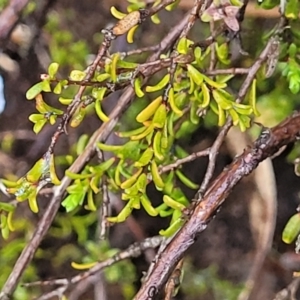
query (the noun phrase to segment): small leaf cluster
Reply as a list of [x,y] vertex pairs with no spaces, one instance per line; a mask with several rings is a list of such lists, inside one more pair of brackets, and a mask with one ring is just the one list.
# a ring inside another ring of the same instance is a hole
[[[207,59],[210,52],[210,47],[203,54],[200,47],[193,47],[193,41],[184,38],[179,41],[177,48],[178,53],[184,56],[191,55],[192,59],[190,63],[186,64],[180,62],[185,62],[181,56],[178,60],[178,66],[175,74],[174,87],[174,91],[169,98],[170,107],[179,117],[183,115],[182,108],[190,108],[189,122],[197,126],[201,118],[204,115],[210,110],[218,116],[218,126],[224,125],[225,121],[229,116],[233,119],[234,125],[238,125],[243,132],[250,126],[250,118],[253,114],[257,115],[256,102],[256,97],[250,97],[249,104],[236,103],[234,96],[230,93],[226,91],[227,83],[233,76],[217,76],[214,80],[200,71],[207,66]],[[229,63],[228,56],[229,54],[227,42],[220,45],[216,43],[216,53],[220,64],[225,65]],[[182,124],[183,128],[187,121]]]
[[285,78],[286,77],[289,84],[289,88],[290,90],[293,94],[297,94],[299,92],[300,88],[300,74],[299,49],[295,43],[291,43],[288,49],[288,60],[287,62],[282,64],[283,67],[282,74]]
[[[249,129],[251,119],[260,115],[257,106],[257,85],[261,84],[259,76],[252,81],[246,99],[237,99],[232,90],[231,80],[236,80],[235,74],[209,76],[211,53],[212,49],[216,55],[215,69],[227,68],[231,64],[230,43],[224,36],[217,37],[212,46],[201,46],[194,40],[183,37],[175,43],[174,49],[161,55],[157,62],[157,68],[160,72],[149,75],[149,81],[145,84],[143,70],[150,67],[140,59],[134,59],[125,53],[110,53],[106,50],[91,79],[86,80],[89,69],[84,70],[82,63],[87,53],[86,45],[80,42],[75,43],[71,34],[57,31],[55,17],[48,25],[48,30],[55,33],[51,47],[54,62],[50,64],[47,74],[41,75],[41,81],[28,90],[26,96],[29,101],[35,99],[37,112],[28,117],[34,124],[33,131],[38,134],[47,124],[54,125],[60,120],[68,119],[71,127],[82,126],[88,112],[94,113],[101,123],[110,122],[110,117],[103,111],[103,103],[110,94],[131,85],[135,93],[132,105],[148,102],[129,121],[137,125],[128,129],[121,121],[114,133],[120,138],[120,145],[109,145],[101,141],[94,145],[99,153],[110,152],[111,158],[87,163],[79,173],[73,173],[71,168],[64,173],[73,181],[66,189],[68,194],[61,203],[68,215],[58,214],[54,224],[49,231],[50,236],[60,238],[75,233],[79,244],[84,247],[86,254],[83,258],[80,250],[76,247],[64,246],[57,253],[54,264],[61,265],[67,257],[83,263],[71,263],[75,269],[90,268],[97,261],[111,257],[114,253],[106,244],[90,242],[89,237],[92,225],[97,221],[98,215],[97,210],[101,207],[104,196],[102,186],[107,185],[111,193],[119,193],[126,206],[115,216],[106,217],[111,224],[125,221],[135,210],[144,209],[149,216],[166,218],[170,220],[169,227],[160,230],[160,235],[171,236],[183,225],[190,202],[181,186],[195,190],[199,188],[183,171],[181,166],[174,168],[167,167],[190,155],[177,145],[180,140],[201,127],[207,118],[212,118],[210,124],[221,127],[229,119],[243,131]],[[56,175],[54,161],[59,157],[54,157],[53,151],[48,151],[25,175],[15,182],[3,180],[9,193],[14,194],[18,202],[27,200],[33,213],[38,211],[37,198],[38,192],[49,183],[57,185],[60,183]],[[275,42],[278,48],[270,55],[268,64],[272,60],[274,70],[280,58],[279,68],[292,93],[298,93],[300,88],[299,57],[299,34],[291,29],[292,43]],[[113,35],[112,39],[125,34],[129,43],[135,42],[134,34],[143,21],[143,15],[147,10],[146,1],[138,0],[130,0],[126,13],[122,13],[112,6],[111,13],[118,21],[111,29],[102,31],[106,38],[109,32]],[[222,20],[229,29],[235,31],[237,21],[234,13],[241,5],[240,0],[224,1],[214,0],[201,19],[203,22]],[[104,272],[110,282],[122,282],[125,293],[132,299],[132,282],[136,279],[127,275],[135,274],[132,264],[125,262]],[[17,225],[12,220],[16,206],[0,202],[0,226],[2,235],[6,240]],[[283,240],[288,243],[292,242],[299,233],[299,214],[295,214],[291,219],[283,233]],[[89,140],[89,135],[82,135],[76,143],[76,155],[67,154],[64,158],[69,165],[82,154]],[[287,2],[285,14],[291,23],[299,15],[299,2],[291,0]],[[44,99],[44,93],[53,93],[66,109],[50,106]],[[79,99],[75,98],[73,88],[77,86],[85,87],[84,95]],[[154,185],[161,197],[150,199],[148,191],[150,185]],[[279,4],[279,0],[264,0],[261,6],[271,8]],[[69,64],[74,65],[67,78],[63,77],[63,68]],[[159,14],[151,15],[151,20],[156,24],[160,23]],[[225,290],[227,284],[220,281],[216,290]],[[172,10],[180,2],[177,0],[165,9]],[[262,77],[262,81],[274,73],[265,71]],[[8,254],[1,250],[0,255],[9,261]],[[161,5],[162,0],[154,1],[154,7]],[[82,215],[78,213],[82,207],[87,211]],[[15,247],[21,249],[24,245],[19,242]],[[232,16],[227,18],[228,9],[232,11]],[[65,46],[72,43],[72,49]],[[70,108],[75,108],[73,112],[69,114]],[[277,95],[280,84],[276,88]]]
[[94,201],[94,195],[100,191],[99,184],[103,175],[112,165],[115,161],[115,157],[108,160],[95,166],[88,166],[83,170],[81,174],[73,173],[67,170],[66,173],[67,176],[74,180],[72,184],[66,189],[69,194],[64,200],[62,204],[66,209],[67,213],[82,205],[86,197],[87,201],[87,205],[84,207],[88,210],[92,211],[96,211],[96,207]]
[[[110,151],[114,153],[119,160],[115,168],[112,168],[108,174],[109,183],[117,190],[122,190],[122,199],[127,202],[123,210],[115,217],[111,217],[107,218],[109,222],[123,222],[131,213],[133,209],[140,209],[142,206],[148,214],[153,217],[159,215],[162,217],[172,216],[171,224],[175,223],[172,228],[176,231],[179,227],[179,218],[188,203],[187,199],[184,195],[180,188],[174,185],[175,175],[174,170],[167,175],[162,176],[159,171],[158,166],[161,161],[156,157],[164,158],[164,154],[156,151],[154,145],[149,147],[145,142],[142,142],[143,136],[139,140],[135,140],[135,134],[134,138],[123,145],[118,146],[114,145],[109,145],[98,143],[98,147],[104,151]],[[157,207],[153,207],[151,202],[147,195],[146,189],[151,180],[155,184],[156,188],[164,193],[163,203]],[[150,141],[150,136],[157,135],[158,137],[153,136],[153,143],[162,142],[157,139],[161,136],[153,128],[153,132],[147,135]],[[179,177],[183,180],[190,182],[178,169]],[[167,231],[163,230],[159,233],[168,235]],[[124,132],[119,135],[129,134]],[[196,187],[191,183],[194,188]]]
[[297,19],[300,11],[300,5],[298,0],[291,0],[287,1],[277,0],[260,0],[259,3],[262,8],[267,9],[271,9],[277,6],[279,6],[282,11],[284,12],[284,16],[288,19],[295,20]]
[[[88,108],[92,108],[101,122],[109,122],[109,117],[104,112],[102,106],[107,96],[115,91],[130,85],[134,88],[136,99],[145,99],[149,102],[135,117],[138,127],[128,131],[115,132],[120,138],[124,138],[124,143],[120,145],[97,144],[99,151],[108,151],[113,153],[113,157],[109,160],[85,166],[79,174],[67,170],[65,174],[74,181],[67,189],[68,195],[62,203],[68,213],[83,205],[89,211],[95,211],[100,204],[101,186],[106,178],[110,189],[121,193],[126,205],[118,216],[107,218],[110,223],[122,222],[136,209],[144,208],[150,216],[171,217],[170,227],[160,233],[171,236],[183,223],[182,215],[190,203],[178,185],[179,181],[192,190],[199,188],[180,169],[163,171],[165,167],[186,156],[176,144],[178,140],[199,128],[204,117],[210,113],[218,117],[215,125],[223,126],[227,118],[231,118],[234,124],[244,131],[250,127],[251,118],[259,115],[256,105],[256,80],[253,81],[246,103],[241,103],[242,99],[237,100],[228,88],[228,82],[234,77],[232,74],[212,77],[206,74],[210,60],[211,47],[201,47],[190,39],[184,37],[178,40],[173,51],[162,55],[157,63],[162,73],[151,75],[149,84],[145,85],[141,71],[143,64],[127,59],[124,53],[106,53],[90,81],[85,79],[89,69],[83,71],[76,69],[72,69],[68,78],[60,78],[58,63],[49,64],[48,73],[41,77],[41,81],[28,90],[26,95],[29,100],[35,99],[37,112],[28,118],[34,123],[34,130],[37,134],[46,124],[55,124],[60,117],[64,118],[70,107],[78,100],[77,105],[71,115],[66,115],[72,128],[80,126],[85,118]],[[37,212],[36,196],[39,190],[49,182],[59,184],[55,174],[53,153],[48,153],[24,176],[15,183],[10,185],[9,192],[14,194],[21,201],[28,199],[32,210]],[[120,21],[109,31],[116,36],[126,33],[130,43],[133,40],[133,32],[141,22],[145,1],[130,1],[127,14],[120,13],[113,7],[110,12]],[[230,65],[229,43],[221,37],[214,44],[216,55],[216,68]],[[59,96],[59,102],[68,107],[67,112],[48,105],[41,94],[51,92]],[[154,184],[157,190],[163,194],[162,202],[155,208],[147,193],[147,188],[150,183]],[[65,96],[70,88],[77,85],[85,86],[85,94],[79,99]],[[88,138],[79,139],[77,155],[79,156]],[[175,1],[168,9],[174,8],[179,2]],[[237,6],[241,5],[238,1],[230,4]],[[161,1],[156,1],[154,5],[159,5]],[[154,15],[154,20],[158,17]]]
[[[190,188],[196,189],[197,185],[193,184],[180,170],[175,170],[165,174],[161,174],[160,169],[165,165],[175,160],[176,156],[170,155],[174,142],[188,131],[190,125],[199,125],[201,113],[210,108],[219,116],[219,126],[223,125],[227,117],[231,116],[235,125],[239,125],[243,131],[250,126],[250,117],[253,113],[258,114],[255,104],[255,81],[253,85],[249,104],[236,103],[232,95],[226,91],[228,77],[219,78],[215,81],[201,72],[205,58],[210,51],[202,52],[200,47],[192,47],[193,42],[183,37],[177,45],[176,68],[173,77],[169,70],[156,84],[144,86],[140,77],[134,78],[133,83],[136,95],[139,98],[147,96],[153,99],[144,109],[137,114],[136,121],[140,124],[138,128],[125,132],[117,132],[118,137],[129,138],[128,142],[122,145],[107,145],[99,142],[98,147],[103,151],[112,151],[119,160],[115,169],[111,169],[109,173],[110,183],[122,190],[122,199],[128,203],[118,216],[107,218],[111,222],[122,222],[130,215],[133,209],[144,208],[150,216],[172,216],[170,227],[166,230],[159,231],[161,234],[172,235],[183,223],[182,214],[188,205],[188,201],[181,190],[177,186],[176,181],[180,181]],[[163,203],[155,208],[146,194],[146,187],[152,181],[157,189],[163,193]],[[226,63],[228,47],[220,45],[217,52],[221,59]],[[181,126],[175,130],[176,124],[183,119]],[[167,55],[162,59],[168,59]]]
[[[210,48],[203,50],[200,46],[194,45],[193,41],[183,37],[178,42],[174,52],[162,56],[161,61],[171,62],[164,75],[158,79],[155,75],[151,80],[155,84],[144,86],[142,77],[138,72],[140,64],[126,60],[122,53],[115,53],[107,56],[103,62],[103,68],[97,69],[91,81],[85,82],[86,71],[72,70],[68,79],[58,79],[59,63],[52,63],[48,69],[48,74],[43,75],[41,81],[29,89],[26,96],[30,100],[35,98],[38,114],[31,114],[30,119],[34,124],[34,130],[37,134],[47,123],[54,124],[63,111],[47,104],[40,93],[51,92],[60,96],[59,101],[65,105],[72,105],[73,99],[62,96],[67,88],[73,85],[87,84],[85,95],[80,100],[79,104],[70,119],[70,125],[77,128],[84,120],[88,106],[93,107],[96,114],[102,122],[109,122],[109,117],[103,112],[102,102],[112,92],[130,84],[133,86],[137,98],[149,98],[151,102],[135,116],[139,127],[132,130],[117,133],[120,137],[128,140],[122,145],[109,145],[98,143],[99,150],[113,152],[115,157],[95,165],[87,165],[79,175],[66,170],[66,175],[74,181],[67,189],[68,195],[61,204],[70,212],[87,202],[85,208],[91,211],[97,210],[96,195],[100,193],[103,175],[107,176],[110,189],[122,192],[122,199],[127,203],[118,216],[108,218],[108,222],[122,222],[131,214],[132,210],[143,207],[150,216],[171,217],[170,227],[159,232],[168,236],[174,233],[183,223],[182,215],[189,203],[183,192],[178,186],[178,180],[194,190],[198,187],[179,169],[162,174],[161,169],[178,158],[180,150],[175,146],[176,154],[171,154],[177,140],[199,127],[201,120],[209,110],[218,116],[218,126],[224,125],[226,118],[231,117],[234,124],[239,126],[242,131],[246,130],[250,125],[251,116],[257,115],[255,91],[255,81],[253,84],[249,104],[237,103],[232,95],[227,90],[227,83],[233,76],[219,76],[212,78],[206,75],[204,71],[208,64]],[[51,160],[42,158],[30,171],[9,189],[21,201],[28,199],[32,210],[37,212],[36,195],[47,182],[58,183],[55,173],[52,153]],[[219,66],[230,64],[228,45],[225,41],[215,45]],[[158,207],[154,207],[146,192],[147,187],[152,181],[157,189],[163,193],[163,201]],[[112,8],[112,14],[124,22],[129,22],[133,12],[129,7],[130,13],[125,16],[118,13],[116,9]],[[121,23],[117,23],[111,32],[116,32]],[[78,141],[78,147],[82,149],[82,141]]]
[[[44,92],[52,92],[51,84],[51,83],[56,80],[56,75],[58,71],[59,65],[56,63],[51,63],[48,69],[48,74],[45,74],[42,76],[43,80],[37,83],[28,90],[25,97],[29,100],[36,99],[36,108],[39,113],[37,114],[32,114],[29,116],[29,120],[34,123],[33,131],[36,133],[40,132],[44,125],[48,123],[53,125],[57,122],[57,117],[63,114],[63,111],[47,104],[44,100],[41,93]],[[53,93],[58,94],[62,92],[63,87],[67,84],[67,80],[62,80],[57,82],[57,83],[53,90]]]
[[7,190],[10,193],[15,195],[18,201],[23,201],[28,199],[29,205],[33,212],[38,212],[38,207],[36,198],[38,193],[43,187],[49,183],[55,184],[56,185],[61,184],[55,172],[54,159],[53,154],[46,153],[42,158],[37,161],[34,165],[25,175],[15,182],[3,179],[2,178],[2,182],[8,187]]
[[4,239],[8,239],[9,235],[10,232],[15,230],[12,220],[15,209],[15,206],[11,204],[2,202],[0,202],[0,224],[1,234]]

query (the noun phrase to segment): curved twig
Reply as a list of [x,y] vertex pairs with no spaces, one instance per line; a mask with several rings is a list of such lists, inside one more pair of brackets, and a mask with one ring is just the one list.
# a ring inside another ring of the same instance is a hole
[[[244,300],[257,299],[261,282],[260,274],[265,260],[272,247],[272,243],[276,221],[277,206],[276,183],[271,159],[269,158],[262,162],[254,172],[245,180],[254,187],[248,202],[247,200],[249,213],[249,221],[255,244],[255,253],[249,272],[247,280],[245,282],[243,289],[238,296],[238,300]],[[232,157],[241,152],[251,143],[251,139],[247,133],[243,133],[239,130],[233,127],[226,137],[226,143],[231,153]]]
[[11,0],[7,7],[3,10],[0,16],[0,47],[3,47],[11,32],[17,23],[19,19],[22,12],[27,5],[29,1],[30,0]]
[[74,276],[69,279],[66,278],[62,279],[58,279],[47,281],[41,281],[25,284],[23,286],[35,286],[46,285],[50,286],[55,285],[59,285],[59,287],[52,291],[38,298],[38,300],[45,300],[50,299],[54,296],[61,295],[72,285],[76,284],[98,273],[104,269],[118,262],[128,258],[138,257],[146,250],[152,248],[156,248],[160,245],[164,238],[160,236],[153,236],[155,237],[147,238],[141,242],[137,242],[133,244],[126,249],[118,253],[112,257],[100,262],[96,263],[93,267],[86,271]]
[[281,147],[298,139],[300,134],[300,111],[293,115],[272,129],[265,129],[254,143],[252,147],[244,150],[244,153],[237,157],[233,163],[225,168],[212,184],[201,202],[199,203],[191,214],[190,218],[187,222],[175,236],[171,242],[162,253],[152,272],[136,296],[134,300],[151,299],[160,292],[163,286],[167,281],[174,268],[190,246],[195,242],[198,234],[205,230],[209,222],[226,199],[231,191],[242,178],[250,174],[258,165],[258,164],[278,151]]
[[[60,185],[54,188],[54,192],[51,200],[47,208],[39,222],[31,239],[22,252],[15,265],[0,294],[0,300],[8,300],[13,293],[25,269],[32,259],[38,247],[49,228],[60,206],[60,202],[64,194],[67,187],[70,183],[71,179],[65,176],[62,180]],[[93,157],[95,150],[95,146],[98,141],[104,141],[112,131],[121,116],[133,98],[134,93],[133,88],[128,87],[121,96],[117,105],[110,115],[110,120],[102,125],[93,135],[84,151],[74,162],[70,169],[71,172],[79,172],[86,163]],[[174,27],[160,43],[160,49],[149,58],[149,61],[153,61],[157,59],[161,53],[162,53],[172,45],[188,22],[188,14],[178,25]]]

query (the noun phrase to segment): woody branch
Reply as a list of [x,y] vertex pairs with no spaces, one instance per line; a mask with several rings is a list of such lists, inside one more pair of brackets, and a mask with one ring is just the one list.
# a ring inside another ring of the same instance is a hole
[[204,196],[202,201],[198,204],[187,222],[175,236],[171,242],[161,254],[154,267],[153,271],[145,282],[136,296],[135,300],[146,299],[155,295],[160,292],[175,267],[190,246],[194,244],[198,234],[205,230],[208,224],[219,208],[224,202],[232,190],[242,178],[248,175],[257,167],[260,162],[273,155],[282,147],[299,139],[300,129],[300,112],[297,112],[272,129],[264,129],[259,137],[252,146],[245,149],[243,154],[236,158],[214,181]]

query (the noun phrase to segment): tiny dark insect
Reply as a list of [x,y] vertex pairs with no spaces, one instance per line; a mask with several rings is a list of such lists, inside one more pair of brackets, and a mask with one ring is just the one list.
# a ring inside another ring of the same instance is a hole
[[127,32],[133,27],[140,23],[141,21],[141,15],[140,11],[133,11],[127,15],[122,19],[118,21],[114,27],[112,29],[112,33],[117,36],[122,35]]

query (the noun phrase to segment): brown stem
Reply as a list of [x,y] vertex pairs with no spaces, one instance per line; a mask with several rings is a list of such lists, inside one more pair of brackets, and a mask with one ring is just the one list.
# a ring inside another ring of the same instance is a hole
[[193,4],[189,19],[189,21],[187,25],[182,32],[180,36],[180,38],[185,37],[187,36],[191,29],[194,25],[198,17],[200,10],[200,8],[203,12],[205,8],[207,3],[207,0],[194,0],[194,4]]
[[240,75],[248,74],[249,72],[249,68],[229,68],[227,69],[214,69],[205,71],[204,73],[207,75],[215,76],[216,75],[231,75],[242,74]]
[[143,54],[141,53],[148,52],[153,52],[159,50],[159,45],[153,45],[155,46],[150,46],[136,49],[130,50],[126,52],[122,52],[120,53],[126,57],[132,55]]
[[[13,293],[25,269],[32,259],[43,238],[46,234],[60,206],[60,203],[67,187],[71,181],[69,177],[64,177],[62,180],[60,185],[54,188],[52,199],[50,201],[48,206],[39,222],[31,239],[23,250],[16,263],[9,277],[5,283],[0,294],[0,299],[5,300],[9,299]],[[95,150],[95,146],[98,141],[105,141],[118,122],[120,117],[132,100],[134,93],[132,88],[128,87],[121,96],[117,105],[110,115],[110,120],[102,125],[93,135],[84,151],[75,161],[69,170],[72,172],[79,172],[83,167],[91,158],[94,154]],[[179,36],[182,30],[188,22],[188,15],[170,31],[162,41],[160,45],[160,49],[149,58],[149,61],[153,61],[159,58],[160,54],[169,48]]]
[[155,14],[167,6],[175,2],[177,0],[164,0],[166,1],[162,1],[159,5],[152,7],[149,11],[149,15],[153,15]]
[[291,283],[285,288],[278,292],[273,299],[274,300],[283,300],[287,299],[296,300],[296,294],[300,284],[300,277],[295,277]]
[[181,259],[174,270],[168,281],[166,285],[165,292],[165,299],[163,300],[172,300],[174,295],[176,295],[176,289],[177,291],[181,283],[181,279],[183,271],[182,272],[183,266],[183,259]]
[[152,298],[159,292],[167,281],[174,268],[187,250],[195,241],[199,233],[205,230],[209,222],[235,186],[242,178],[248,175],[257,167],[260,162],[276,153],[281,147],[299,139],[300,131],[300,112],[297,112],[272,129],[265,129],[254,143],[252,147],[245,149],[243,154],[236,158],[232,164],[225,168],[212,184],[201,202],[199,202],[188,221],[175,236],[171,242],[162,253],[152,272],[134,299],[139,300]]
[[[197,200],[201,200],[202,195],[204,194],[209,183],[213,175],[215,168],[215,162],[217,157],[218,151],[227,133],[232,126],[232,122],[229,117],[227,121],[223,127],[219,135],[211,148],[211,152],[209,158],[209,162],[205,176],[197,195],[199,199]],[[264,49],[262,51],[257,59],[249,69],[246,78],[241,86],[236,99],[238,103],[242,102],[247,93],[247,92],[251,85],[257,73],[267,58],[269,54],[272,47],[272,38],[270,38]],[[282,29],[285,23],[285,19],[281,18],[277,26],[278,31]]]
[[172,163],[169,164],[164,166],[160,167],[159,172],[161,174],[172,170],[177,168],[183,164],[189,162],[193,161],[198,158],[201,157],[209,155],[211,148],[207,148],[207,149],[201,151],[195,152],[181,159],[178,159]]
[[196,195],[200,198],[195,200],[200,201],[202,197],[205,192],[210,181],[213,175],[215,169],[215,165],[218,153],[221,146],[228,132],[232,125],[232,123],[231,119],[228,119],[226,123],[223,127],[219,134],[210,150],[209,157],[209,161],[206,173],[205,172],[204,180],[203,180],[199,190]]
[[40,300],[46,300],[58,295],[62,296],[67,289],[70,285],[74,285],[98,273],[102,270],[122,260],[139,256],[147,250],[147,249],[156,248],[160,245],[163,240],[162,236],[156,236],[144,239],[143,241],[134,243],[126,249],[118,253],[112,257],[105,260],[97,263],[92,267],[88,270],[77,275],[69,279],[65,278],[52,280],[48,281],[41,281],[25,284],[24,286],[41,286],[61,285],[61,286],[47,294],[45,294],[37,299]]
[[29,0],[11,0],[5,9],[1,12],[0,19],[0,42],[1,40],[0,46],[2,47],[6,40],[8,39],[9,35],[18,21],[21,14],[23,10],[26,6],[28,4]]
[[108,234],[108,226],[107,221],[106,219],[109,214],[109,208],[110,200],[109,196],[108,185],[106,176],[103,176],[102,183],[101,181],[103,199],[102,200],[102,204],[100,209],[99,210],[99,240],[104,240],[107,238]]

